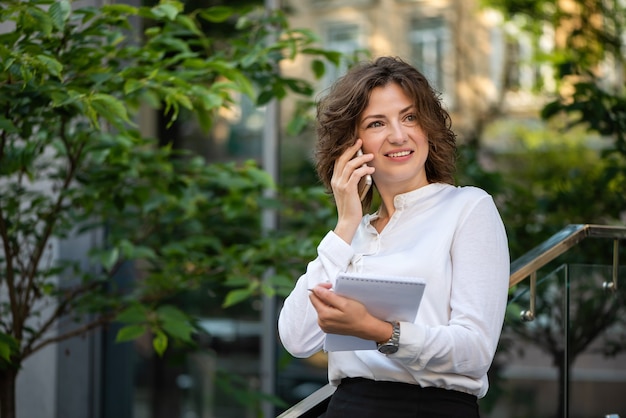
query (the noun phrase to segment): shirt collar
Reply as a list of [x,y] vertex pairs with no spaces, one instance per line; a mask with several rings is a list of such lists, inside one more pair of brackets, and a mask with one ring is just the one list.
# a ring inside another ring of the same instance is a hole
[[401,210],[411,205],[418,200],[422,200],[433,195],[437,193],[441,190],[448,187],[452,187],[451,185],[444,183],[429,183],[429,184],[414,190],[401,194],[394,196],[394,205],[396,210]]
[[[394,196],[394,202],[395,210],[402,210],[410,206],[418,200],[422,200],[431,196],[446,188],[455,187],[446,183],[429,183],[429,184],[414,190]],[[378,218],[378,210],[372,214],[366,214],[365,219],[366,224]]]

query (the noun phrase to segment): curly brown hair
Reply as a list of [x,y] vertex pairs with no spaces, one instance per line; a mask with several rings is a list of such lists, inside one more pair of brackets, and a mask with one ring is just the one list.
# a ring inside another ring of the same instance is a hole
[[[415,104],[420,125],[428,139],[430,149],[425,166],[427,181],[454,184],[454,177],[456,158],[456,136],[451,129],[451,121],[448,113],[442,106],[439,94],[430,85],[425,76],[414,67],[397,57],[381,57],[373,61],[363,62],[353,67],[332,85],[327,95],[317,103],[317,130],[318,140],[315,152],[317,174],[329,191],[335,161],[357,138],[357,126],[361,115],[367,106],[373,89],[395,83],[399,85]],[[372,197],[371,190],[363,206],[369,207]]]

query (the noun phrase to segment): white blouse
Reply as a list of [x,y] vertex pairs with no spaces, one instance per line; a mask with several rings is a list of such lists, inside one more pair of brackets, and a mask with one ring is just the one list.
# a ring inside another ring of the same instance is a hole
[[318,245],[318,257],[311,262],[284,303],[278,319],[279,335],[284,346],[294,357],[308,357],[322,349],[325,335],[318,325],[316,312],[309,300],[308,289],[325,280],[333,283],[338,272],[358,272],[384,275],[421,277],[427,282],[415,323],[401,322],[400,351],[387,356],[375,351],[329,352],[329,382],[337,386],[343,377],[363,377],[375,380],[399,381],[460,391],[483,397],[488,389],[487,372],[493,359],[502,327],[507,300],[510,266],[506,232],[494,202],[486,192],[476,187],[457,187],[440,183],[433,183],[413,191],[394,197],[395,212],[380,234],[370,223],[378,214],[364,215],[351,246],[330,231]]

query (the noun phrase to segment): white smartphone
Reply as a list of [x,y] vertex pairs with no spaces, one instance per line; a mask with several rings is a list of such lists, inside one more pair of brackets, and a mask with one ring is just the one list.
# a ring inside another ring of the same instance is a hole
[[[366,176],[363,176],[359,182],[358,186],[359,196],[362,202],[365,198],[372,184],[372,179],[371,175],[367,174]],[[357,153],[357,156],[362,156],[363,154],[362,150],[360,148]],[[365,164],[363,164],[363,166],[368,166]]]

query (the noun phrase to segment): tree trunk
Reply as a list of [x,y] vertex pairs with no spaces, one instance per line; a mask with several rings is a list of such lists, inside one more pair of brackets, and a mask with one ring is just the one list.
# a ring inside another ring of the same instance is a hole
[[555,361],[558,371],[558,404],[555,418],[561,418],[566,417],[566,413],[569,409],[570,380],[571,362],[565,362],[565,354],[562,350],[554,354]]
[[4,369],[0,369],[0,418],[16,418],[16,381],[18,370],[17,368],[8,368]]

